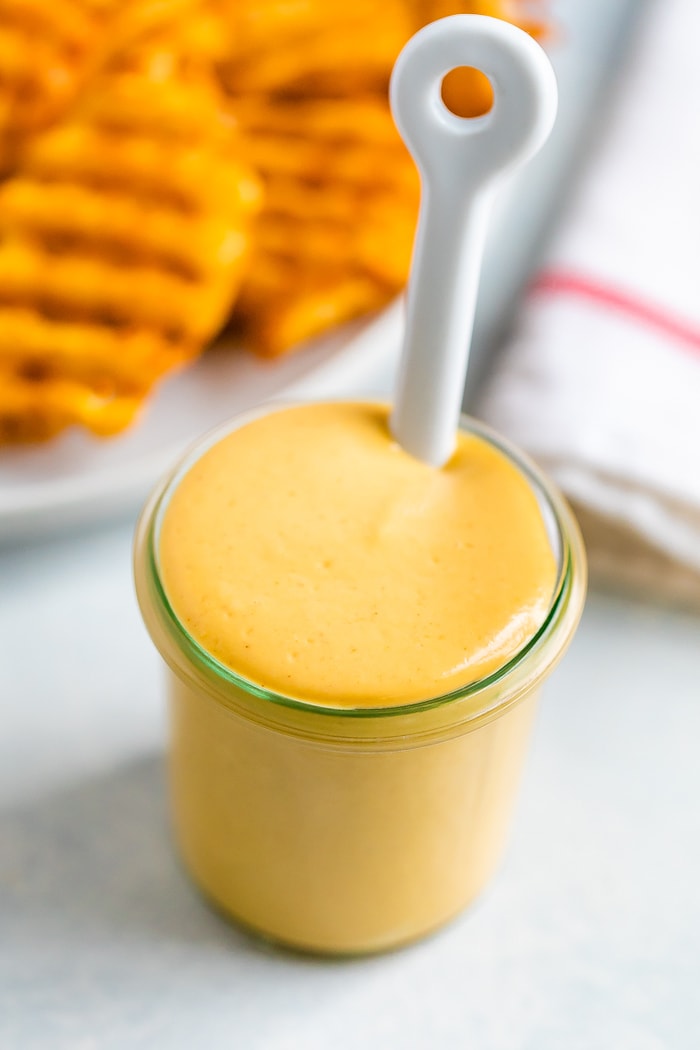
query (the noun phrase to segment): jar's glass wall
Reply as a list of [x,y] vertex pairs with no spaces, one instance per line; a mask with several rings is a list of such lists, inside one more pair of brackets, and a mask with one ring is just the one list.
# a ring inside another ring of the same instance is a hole
[[374,951],[417,938],[457,914],[484,887],[501,854],[541,681],[561,656],[577,626],[585,591],[585,559],[576,523],[558,493],[530,463],[481,427],[466,420],[465,426],[496,442],[529,478],[540,500],[561,568],[547,619],[536,636],[503,669],[453,695],[428,698],[423,703],[388,709],[332,710],[270,694],[218,665],[189,637],[169,607],[157,573],[157,525],[160,512],[182,468],[153,497],[138,528],[135,565],[138,594],[146,624],[168,667],[172,735],[170,763],[174,825],[185,863],[207,896],[235,918],[269,937],[309,950],[340,953]]
[[169,679],[172,726],[170,772],[175,830],[182,855],[195,881],[220,908],[264,935],[307,950],[336,953],[375,951],[417,938],[452,918],[477,895],[496,867],[504,843],[529,736],[536,697],[533,693],[500,717],[471,732],[424,747],[386,752],[332,749],[255,724],[196,692],[171,673]]

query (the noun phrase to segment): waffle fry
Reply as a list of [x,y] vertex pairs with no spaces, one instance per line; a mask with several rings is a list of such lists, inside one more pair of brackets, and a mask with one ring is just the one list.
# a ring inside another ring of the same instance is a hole
[[[0,172],[12,168],[19,145],[27,135],[47,126],[63,114],[78,92],[106,59],[145,31],[157,27],[177,25],[184,14],[189,13],[191,22],[197,0],[39,0],[0,0]],[[194,22],[198,28],[204,20],[201,16]],[[197,28],[190,38],[197,41]]]
[[248,246],[250,220],[258,205],[259,184],[237,157],[235,138],[210,81],[182,65],[167,45],[152,41],[109,66],[71,119],[35,137],[23,152],[21,168],[0,187],[0,440],[47,437],[76,422],[99,434],[113,433],[129,423],[142,399],[161,376],[199,352],[228,316]]
[[79,84],[96,55],[96,41],[101,35],[101,15],[78,0],[59,0],[49,5],[40,0],[0,0],[0,170],[10,163],[17,139],[27,132],[45,124],[59,114],[76,92]]
[[[356,4],[350,11],[308,0],[289,5],[271,0],[242,6],[239,43],[234,66],[222,76],[246,144],[246,155],[265,182],[265,203],[236,311],[248,342],[261,353],[275,356],[318,332],[323,315],[340,322],[382,305],[403,287],[408,273],[418,202],[418,183],[414,166],[394,128],[386,98],[386,87],[395,56],[409,35],[427,21],[460,11],[514,17],[504,0],[486,0],[463,4],[442,0],[418,0],[400,6]],[[488,80],[474,70],[459,70],[442,85],[446,105],[465,117],[488,111],[493,98]]]
[[399,138],[383,96],[367,93],[355,98],[292,100],[256,97],[241,99],[235,111],[248,158],[265,181],[265,201],[237,308],[248,341],[261,353],[274,356],[319,332],[324,317],[340,322],[383,305],[401,286],[407,272],[418,198],[416,171]]
[[290,293],[278,299],[274,314],[267,313],[259,319],[257,342],[259,350],[269,356],[273,356],[352,318],[379,308],[386,300],[386,296],[378,282],[359,276],[348,275],[341,271],[335,275],[312,270],[306,271],[303,283],[287,285],[293,289]]
[[98,436],[107,437],[122,432],[133,420],[141,404],[141,398],[127,395],[103,395],[79,382],[56,378],[40,387],[34,379],[14,376],[3,377],[2,404],[0,408],[0,442],[6,444],[49,440],[68,427],[78,423]]
[[223,8],[232,31],[232,47],[228,60],[221,65],[220,74],[227,91],[236,98],[258,93],[278,93],[332,97],[346,97],[354,91],[366,91],[369,87],[385,93],[394,59],[411,33],[411,16],[401,0],[386,0],[380,7],[370,0],[359,0],[351,5],[330,4],[323,0],[299,0],[291,4],[283,0],[230,0]]

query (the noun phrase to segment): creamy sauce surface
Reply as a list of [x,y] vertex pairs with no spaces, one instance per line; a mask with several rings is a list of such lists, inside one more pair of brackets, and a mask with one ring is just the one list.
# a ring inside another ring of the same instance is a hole
[[182,478],[164,514],[158,557],[164,589],[177,616],[200,645],[231,670],[274,692],[330,706],[361,707],[398,705],[437,696],[484,677],[509,660],[539,628],[547,613],[556,579],[556,566],[538,503],[528,481],[503,454],[479,437],[460,433],[455,453],[444,469],[436,470],[408,456],[391,439],[386,406],[348,403],[321,403],[283,409],[250,422],[209,449]]

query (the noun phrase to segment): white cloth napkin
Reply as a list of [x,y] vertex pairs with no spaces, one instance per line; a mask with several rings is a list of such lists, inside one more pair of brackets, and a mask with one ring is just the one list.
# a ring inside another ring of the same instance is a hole
[[658,0],[647,10],[641,30],[612,98],[598,113],[598,131],[541,274],[527,296],[514,334],[485,390],[478,413],[524,447],[556,478],[579,512],[595,569],[692,600],[700,600],[700,58],[700,0]]

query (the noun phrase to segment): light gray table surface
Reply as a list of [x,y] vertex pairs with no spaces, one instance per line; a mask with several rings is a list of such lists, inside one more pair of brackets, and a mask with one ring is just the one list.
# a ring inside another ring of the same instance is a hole
[[509,848],[499,874],[477,905],[434,938],[394,954],[352,962],[326,962],[276,951],[249,938],[210,911],[184,877],[169,845],[163,770],[164,710],[158,661],[140,622],[130,581],[130,522],[106,531],[0,554],[0,1046],[5,1050],[190,1050],[317,1050],[355,1048],[451,1047],[489,1050],[695,1050],[700,1044],[700,761],[700,620],[594,592],[570,652],[545,689]]

